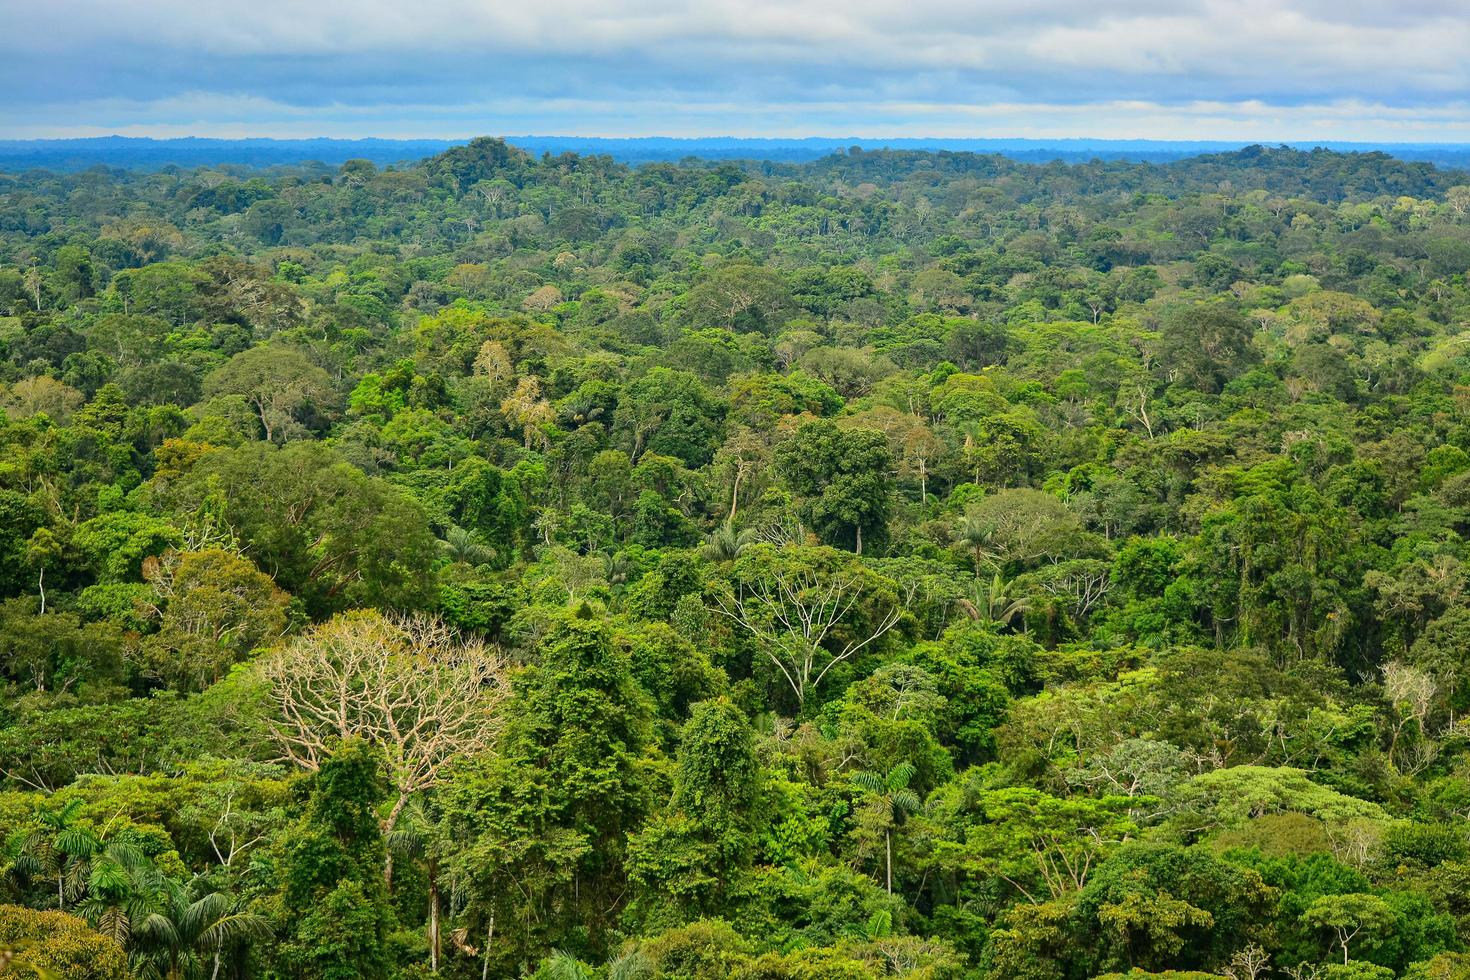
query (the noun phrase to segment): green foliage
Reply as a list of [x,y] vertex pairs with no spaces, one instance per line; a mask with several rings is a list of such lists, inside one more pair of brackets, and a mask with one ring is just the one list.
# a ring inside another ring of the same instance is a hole
[[189,472],[159,488],[166,498],[182,508],[217,513],[264,570],[285,590],[302,598],[314,613],[353,605],[416,606],[427,599],[428,571],[436,551],[420,507],[392,487],[365,475],[316,442],[295,442],[279,450],[264,444],[205,452]]
[[821,421],[806,424],[777,450],[776,467],[791,490],[805,500],[801,512],[826,544],[863,551],[865,534],[869,547],[882,547],[886,535],[890,492],[888,473],[892,465],[885,440],[879,434],[862,430],[844,430],[829,422]]
[[[1466,222],[1470,177],[1382,156],[1257,147],[1171,163],[1028,164],[964,153],[844,152],[815,162],[622,165],[604,157],[530,156],[485,138],[418,164],[0,175],[0,886],[19,964],[59,949],[55,974],[227,978],[559,976],[746,978],[1459,977],[1470,938],[1470,667],[1470,420]],[[482,679],[403,631],[442,621],[495,665]],[[330,680],[307,700],[288,695],[313,664]],[[315,733],[352,729],[368,742],[317,743]]]
[[376,810],[387,793],[382,762],[366,743],[344,740],[311,778],[307,809],[298,824],[284,840],[281,859],[282,883],[276,915],[285,936],[276,954],[290,975],[325,980],[370,980],[391,975],[386,942],[392,919],[382,878],[386,854]]
[[35,911],[12,905],[0,906],[0,948],[16,955],[7,972],[25,975],[22,963],[44,977],[42,970],[52,971],[51,975],[73,980],[127,980],[131,976],[125,952],[120,944],[90,929],[85,922],[73,916],[58,912]]
[[1187,849],[1161,844],[1129,844],[1110,857],[1095,872],[1077,897],[1074,913],[1095,940],[1091,947],[1100,951],[1099,965],[1114,969],[1130,964],[1150,969],[1205,969],[1228,961],[1232,953],[1263,936],[1277,895],[1258,873],[1220,860],[1199,847]]
[[1342,952],[1344,966],[1349,965],[1350,947],[1355,944],[1359,949],[1375,947],[1394,923],[1393,911],[1382,899],[1370,894],[1326,895],[1313,901],[1302,914],[1302,922],[1312,928],[1331,933]]

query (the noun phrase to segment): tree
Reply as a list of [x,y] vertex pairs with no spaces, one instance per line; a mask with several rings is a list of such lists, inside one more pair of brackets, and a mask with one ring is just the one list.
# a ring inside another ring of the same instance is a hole
[[707,278],[690,290],[685,299],[686,316],[695,327],[718,325],[739,332],[755,332],[774,334],[779,330],[792,307],[790,292],[778,273],[763,267],[747,263],[728,263],[711,272]]
[[1131,798],[1142,796],[1161,797],[1188,777],[1189,760],[1185,753],[1168,742],[1150,738],[1129,738],[1112,745],[1105,751],[1090,756],[1085,763],[1067,774],[1067,781],[1071,785]]
[[286,630],[290,598],[244,557],[221,548],[181,553],[171,551],[144,562],[143,574],[153,587],[155,597],[151,612],[159,623],[158,632],[145,638],[139,653],[145,675],[176,687],[200,689],[220,679],[232,666],[254,650],[279,638]]
[[1360,515],[1326,495],[1288,460],[1277,460],[1230,473],[1232,499],[1209,510],[1204,517],[1192,564],[1203,581],[1203,596],[1222,642],[1227,639],[1226,624],[1233,626],[1234,638],[1243,645],[1262,645],[1292,657],[1334,654],[1349,637],[1353,624],[1352,591],[1363,578]]
[[758,823],[761,771],[749,726],[741,712],[727,698],[698,704],[680,736],[673,790],[668,811],[649,820],[628,842],[628,876],[644,893],[633,901],[637,912],[657,921],[666,908],[685,918],[718,911],[726,897],[733,876],[754,857]]
[[680,735],[671,805],[694,819],[721,856],[721,864],[726,871],[748,856],[762,777],[748,721],[737,707],[725,697],[697,704]]
[[129,980],[133,975],[128,968],[127,956],[121,944],[94,931],[82,920],[70,915],[49,911],[40,912],[14,905],[0,905],[0,958],[10,967],[3,972],[23,977],[34,974],[40,980]]
[[750,546],[735,563],[732,577],[735,590],[716,595],[716,609],[752,636],[768,660],[782,673],[800,705],[831,671],[879,641],[901,621],[908,607],[893,583],[832,548]]
[[1392,707],[1390,742],[1387,751],[1388,760],[1398,771],[1413,775],[1429,765],[1437,753],[1437,740],[1427,724],[1430,713],[1438,704],[1440,692],[1434,678],[1426,672],[1398,661],[1393,661],[1383,666],[1383,681],[1385,698]]
[[741,502],[741,494],[743,487],[749,493],[751,482],[760,479],[763,471],[770,461],[771,453],[768,443],[756,431],[742,426],[732,432],[714,458],[715,465],[730,487],[730,501],[725,519],[727,525],[733,525]]
[[954,545],[968,556],[974,569],[976,594],[978,594],[982,570],[988,567],[994,569],[999,552],[996,540],[997,525],[984,514],[977,512],[972,508],[965,513],[955,528],[953,535]]
[[628,385],[618,403],[613,420],[613,432],[635,465],[647,451],[674,457],[691,467],[704,466],[710,459],[720,443],[724,406],[693,373],[657,367]]
[[[57,911],[64,911],[67,903],[68,873],[72,857],[62,845],[63,836],[76,847],[88,841],[77,821],[83,804],[78,798],[58,807],[42,806],[36,813],[37,825],[14,844],[9,855],[8,875],[24,883],[42,877],[54,880]],[[73,874],[70,888],[75,896],[78,882]]]
[[1165,317],[1162,327],[1163,341],[1160,351],[1160,361],[1171,379],[1206,392],[1217,392],[1228,381],[1260,358],[1252,345],[1254,329],[1250,321],[1227,305],[1211,303],[1176,308]]
[[46,375],[41,375],[19,381],[0,392],[0,406],[10,418],[25,419],[42,413],[58,424],[66,424],[86,400],[82,392]]
[[136,581],[145,561],[183,544],[180,529],[168,521],[133,511],[118,510],[105,512],[76,526],[71,537],[71,544],[102,583],[120,583]]
[[548,401],[541,397],[541,388],[539,379],[533,376],[520,378],[514,391],[501,402],[500,410],[504,416],[523,431],[525,449],[530,450],[534,444],[545,450],[550,444],[549,433],[556,420],[556,413]]
[[381,749],[394,799],[382,829],[390,834],[410,797],[437,785],[448,763],[487,750],[494,742],[501,723],[500,706],[508,694],[508,665],[498,652],[481,641],[463,636],[438,619],[422,616],[386,616],[373,610],[338,615],[263,658],[258,666],[275,713],[270,732],[284,756],[310,772],[319,769],[340,739],[359,738]]
[[205,380],[205,392],[212,397],[227,395],[242,395],[258,415],[266,442],[287,441],[305,434],[314,414],[328,414],[336,405],[337,397],[328,374],[309,360],[299,349],[281,346],[261,346],[242,351]]
[[957,530],[957,543],[969,552],[978,575],[982,566],[1027,569],[1042,563],[1055,563],[1067,558],[1083,557],[1103,547],[1094,535],[1086,531],[1078,517],[1059,499],[1051,494],[1027,488],[1003,490],[983,498],[968,508]]
[[710,535],[701,551],[704,556],[712,562],[721,563],[733,561],[747,548],[761,540],[758,532],[749,528],[738,532],[728,523],[716,528]]
[[166,882],[135,841],[99,832],[81,818],[82,800],[74,799],[57,807],[43,807],[38,814],[38,824],[18,842],[9,872],[23,881],[45,876],[54,877],[58,912],[72,908],[96,930],[123,944],[151,910]]
[[870,544],[884,544],[892,492],[889,474],[893,465],[886,440],[881,433],[864,429],[844,430],[831,421],[820,420],[803,425],[795,435],[778,446],[775,456],[776,467],[786,485],[803,499],[802,514],[826,544],[852,548],[859,555],[863,554],[865,531]]
[[280,859],[281,886],[276,897],[276,917],[286,936],[274,952],[286,975],[309,980],[383,980],[391,974],[386,940],[393,921],[382,876],[386,855],[381,827],[375,812],[388,790],[383,774],[386,765],[379,750],[357,738],[333,742],[310,779],[310,796],[306,811],[291,832],[283,836]]
[[997,571],[986,587],[977,586],[973,614],[980,622],[1008,627],[1017,616],[1025,616],[1032,608],[1031,600],[1025,596],[1016,594],[1014,581],[1005,581]]
[[85,622],[72,612],[36,612],[36,599],[24,597],[0,602],[0,648],[5,654],[0,660],[0,676],[35,691],[72,692],[90,685],[120,681],[127,640],[122,630],[108,622]]
[[475,532],[467,530],[456,525],[452,525],[446,529],[443,539],[438,542],[440,553],[452,562],[475,566],[486,565],[494,561],[496,556],[495,550],[483,542]]
[[1022,585],[1047,597],[1054,608],[1060,608],[1075,623],[1081,623],[1095,610],[1101,606],[1111,587],[1111,568],[1108,562],[1097,559],[1075,559],[1048,565],[1023,577]]
[[423,802],[423,796],[413,798],[406,807],[394,831],[384,839],[391,858],[397,856],[424,859],[428,891],[428,921],[426,925],[426,938],[429,946],[430,966],[431,972],[438,972],[442,946],[442,902],[440,852],[434,845],[432,820]]
[[1002,878],[1035,905],[1043,901],[1036,888],[1037,882],[1053,900],[1085,886],[1095,866],[1113,849],[1134,835],[1138,829],[1128,814],[1135,801],[1119,796],[1059,798],[1027,787],[1014,787],[984,792],[977,803],[986,822],[973,827],[964,848],[964,863]]
[[1286,767],[1275,768],[1252,765],[1235,765],[1207,771],[1193,777],[1174,794],[1174,801],[1181,818],[1190,817],[1213,827],[1237,825],[1266,813],[1297,812],[1310,814],[1326,822],[1340,824],[1355,820],[1383,820],[1385,812],[1378,804],[1350,796],[1316,782],[1304,770]]
[[132,940],[136,946],[135,961],[167,980],[184,980],[188,977],[202,976],[207,963],[210,977],[218,977],[227,956],[237,956],[251,940],[269,940],[273,934],[269,921],[262,916],[241,910],[229,895],[204,889],[197,881],[190,888],[169,881],[164,888],[165,899],[160,910],[151,913],[137,927]]
[[651,704],[635,680],[628,654],[614,641],[608,624],[584,604],[553,615],[539,644],[537,661],[517,676],[507,727],[498,752],[468,764],[437,798],[444,817],[440,834],[454,845],[446,850],[446,867],[467,888],[469,903],[464,920],[472,935],[494,934],[495,956],[486,951],[486,970],[494,957],[511,973],[510,963],[541,955],[550,943],[576,937],[579,946],[598,951],[628,898],[626,860],[631,836],[649,813],[655,768]]
[[1014,410],[985,415],[962,426],[964,437],[958,456],[964,467],[972,473],[974,484],[996,486],[1025,485],[1041,466],[1045,432],[1032,413],[1022,407]]
[[824,382],[845,398],[856,398],[869,394],[881,379],[896,372],[896,366],[885,357],[877,356],[868,351],[845,347],[824,347],[810,350],[801,360],[802,370]]
[[614,847],[624,829],[632,827],[643,801],[639,799],[642,776],[638,759],[649,738],[650,710],[645,696],[637,689],[627,655],[612,643],[606,628],[590,619],[590,612],[584,605],[558,623],[544,645],[539,669],[527,681],[531,704],[522,703],[522,713],[515,718],[516,750],[542,760],[548,768],[547,776],[557,788],[570,823],[599,847]]
[[41,506],[28,495],[12,490],[0,489],[0,589],[7,595],[13,595],[29,588],[30,582],[35,581],[42,600],[41,612],[45,612],[44,579],[46,568],[59,565],[65,552],[64,539],[47,526],[48,522]]
[[869,772],[855,773],[852,782],[868,796],[867,807],[882,825],[885,847],[885,886],[890,895],[893,890],[893,863],[892,836],[895,828],[901,825],[906,817],[918,812],[923,807],[919,797],[908,786],[917,771],[910,763],[898,763],[885,775]]
[[401,609],[422,607],[429,594],[429,574],[438,552],[422,508],[395,487],[368,476],[320,443],[301,441],[279,448],[260,443],[203,452],[183,474],[163,474],[155,479],[157,498],[182,512],[206,515],[232,530],[243,551],[286,591],[301,598],[315,615],[359,604]]
[[1398,918],[1382,898],[1365,892],[1339,895],[1327,895],[1314,900],[1302,914],[1301,919],[1304,924],[1320,930],[1331,930],[1342,950],[1344,966],[1349,962],[1350,944],[1362,937],[1362,944],[1371,947],[1378,945],[1381,935],[1391,930]]
[[1165,890],[1152,895],[1129,894],[1117,902],[1105,904],[1098,911],[1098,921],[1130,955],[1130,959],[1139,959],[1145,962],[1177,955],[1186,945],[1185,935],[1210,929],[1215,923],[1211,914],[1171,895]]
[[1123,845],[1095,870],[1077,898],[1073,914],[1086,931],[1078,943],[1078,958],[1090,964],[1090,974],[1106,969],[1204,969],[1218,963],[1262,933],[1277,911],[1280,892],[1268,886],[1259,872],[1218,857],[1207,847],[1186,848],[1166,843],[1132,842]]
[[908,421],[899,431],[899,447],[895,455],[900,464],[900,471],[918,480],[921,493],[921,504],[927,506],[928,498],[929,480],[934,462],[942,458],[947,450],[945,443],[921,420],[914,416],[904,416]]

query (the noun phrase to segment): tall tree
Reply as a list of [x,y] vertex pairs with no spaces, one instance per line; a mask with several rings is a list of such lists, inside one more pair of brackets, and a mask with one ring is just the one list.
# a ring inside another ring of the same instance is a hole
[[388,792],[381,751],[360,740],[348,739],[334,743],[310,781],[310,796],[304,816],[284,839],[280,859],[281,883],[274,912],[286,935],[274,956],[285,974],[305,980],[380,980],[390,975],[392,966],[386,941],[394,921],[382,876],[386,850],[376,810]]
[[893,833],[907,817],[920,811],[923,803],[909,785],[917,771],[913,765],[905,762],[897,764],[886,774],[863,772],[854,774],[853,782],[867,797],[867,809],[878,821],[882,829],[885,848],[885,888],[890,895],[893,891]]
[[862,429],[844,430],[831,421],[820,420],[804,424],[795,435],[778,446],[775,457],[777,469],[786,485],[802,499],[802,514],[825,543],[863,553],[865,538],[869,547],[884,545],[892,493],[890,475],[894,464],[886,440],[880,432]]
[[488,750],[501,727],[500,706],[509,693],[508,665],[499,652],[477,639],[465,637],[438,619],[424,616],[390,617],[373,610],[338,615],[263,658],[257,667],[269,687],[269,700],[274,710],[270,731],[284,756],[309,771],[320,770],[340,739],[358,738],[380,748],[394,800],[382,826],[390,834],[410,797],[436,786],[450,762]]
[[907,604],[892,581],[865,568],[860,562],[833,549],[758,545],[746,548],[733,567],[731,588],[716,594],[716,610],[748,633],[791,688],[799,708],[831,671],[877,643],[903,620]]
[[507,968],[554,936],[577,937],[578,945],[600,952],[626,899],[624,861],[628,837],[648,813],[654,768],[651,705],[634,678],[628,655],[614,641],[609,629],[588,606],[557,614],[540,646],[538,662],[519,675],[508,727],[498,755],[480,761],[445,790],[443,832],[445,839],[459,841],[447,860],[448,870],[470,888],[471,935],[487,935],[499,921],[501,940],[495,955]]
[[314,414],[326,414],[334,409],[338,400],[329,375],[299,350],[289,347],[262,346],[251,348],[238,354],[206,379],[205,388],[209,396],[236,395],[243,396],[258,416],[266,442],[285,441],[306,434],[308,423],[314,421]]

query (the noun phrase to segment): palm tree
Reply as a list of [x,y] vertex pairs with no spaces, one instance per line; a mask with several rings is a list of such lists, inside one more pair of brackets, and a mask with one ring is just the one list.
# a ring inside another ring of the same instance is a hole
[[146,916],[134,930],[133,972],[143,980],[192,980],[205,976],[206,965],[211,980],[217,980],[228,952],[253,939],[267,939],[272,935],[269,923],[261,916],[239,910],[236,901],[223,893],[182,886],[169,880],[164,886],[160,907]]
[[42,808],[36,817],[40,825],[23,838],[10,863],[10,873],[25,882],[41,877],[55,878],[57,909],[63,911],[73,905],[95,927],[121,941],[126,939],[131,919],[130,910],[141,892],[140,887],[153,867],[139,848],[125,841],[104,839],[94,828],[79,822],[82,800],[74,799],[56,809]]
[[536,972],[537,976],[544,976],[553,980],[592,980],[593,974],[592,970],[570,953],[562,950],[553,950],[549,956],[543,959]]
[[647,954],[640,950],[634,949],[619,956],[608,964],[607,969],[608,980],[647,980],[658,975],[658,971]]
[[412,797],[394,827],[385,840],[388,851],[387,882],[391,890],[394,857],[414,858],[425,857],[428,883],[428,938],[431,972],[438,973],[441,945],[440,925],[441,905],[438,856],[433,848],[431,822],[420,797]]
[[[136,845],[120,841],[105,841],[87,830],[78,834],[67,872],[69,892],[77,896],[76,910],[94,929],[127,947],[136,925],[162,906],[168,881]],[[60,846],[66,847],[72,842],[64,841]]]
[[[983,592],[977,584],[975,601],[959,597],[955,602],[970,619],[989,624],[1009,626],[1015,617],[1031,611],[1032,603],[1030,598],[1023,595],[1012,598],[1010,590],[1016,583],[1003,581],[997,572]],[[1026,632],[1026,623],[1022,619],[1022,632]]]
[[80,798],[69,801],[58,809],[43,806],[37,814],[38,826],[22,839],[12,856],[8,872],[24,884],[41,877],[54,878],[56,882],[57,910],[65,910],[65,869],[66,855],[57,846],[58,837],[76,826],[78,816],[83,804]]
[[731,561],[738,557],[745,548],[759,541],[759,533],[749,528],[738,532],[727,523],[717,528],[708,538],[702,550],[704,557],[711,561],[719,563]]
[[968,512],[955,529],[954,538],[956,546],[968,553],[974,568],[977,595],[982,567],[988,566],[993,568],[997,552],[994,547],[994,541],[996,529],[994,523],[982,519],[977,515]]
[[447,530],[443,539],[438,542],[440,552],[452,562],[467,564],[473,566],[483,565],[493,561],[495,554],[494,549],[483,543],[476,534],[456,525],[450,525]]
[[903,762],[894,766],[885,777],[875,773],[861,771],[852,777],[854,783],[870,795],[868,807],[883,820],[886,855],[886,885],[888,893],[892,894],[893,861],[892,854],[892,835],[895,827],[901,825],[907,816],[921,811],[922,805],[917,794],[908,787],[917,770],[911,763]]
[[1016,615],[1029,612],[1031,608],[1030,599],[1024,596],[1010,598],[1010,590],[1015,582],[1004,582],[998,572],[993,577],[990,586],[982,598],[981,614],[990,622],[1008,626]]
[[603,574],[610,586],[625,585],[636,570],[631,560],[623,552],[608,552],[603,554]]

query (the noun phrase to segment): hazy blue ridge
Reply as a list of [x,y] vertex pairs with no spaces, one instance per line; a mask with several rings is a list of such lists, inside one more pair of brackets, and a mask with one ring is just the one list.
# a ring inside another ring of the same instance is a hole
[[[781,162],[806,162],[851,147],[991,153],[1026,162],[1084,162],[1092,159],[1163,162],[1201,154],[1234,150],[1250,144],[1246,141],[1179,141],[1091,139],[907,138],[681,138],[659,137],[621,138],[554,136],[508,136],[507,141],[534,154],[603,154],[629,164],[674,161],[692,157],[710,160],[742,159]],[[33,169],[76,171],[98,166],[134,170],[225,165],[268,167],[316,162],[336,166],[349,159],[367,159],[381,166],[413,162],[467,141],[463,140],[329,139],[224,139],[202,138],[155,139],[111,136],[73,139],[0,140],[0,170],[12,172]],[[1319,147],[1346,152],[1384,152],[1401,159],[1452,167],[1470,167],[1470,144],[1306,141],[1284,144],[1303,149]]]

